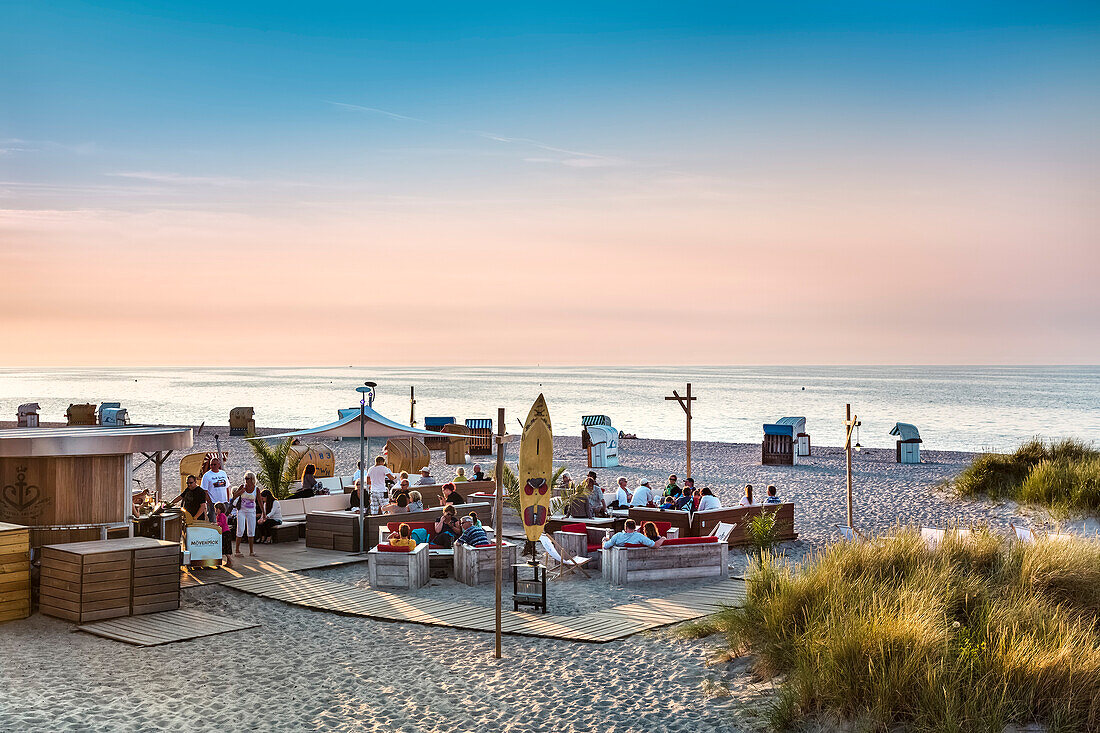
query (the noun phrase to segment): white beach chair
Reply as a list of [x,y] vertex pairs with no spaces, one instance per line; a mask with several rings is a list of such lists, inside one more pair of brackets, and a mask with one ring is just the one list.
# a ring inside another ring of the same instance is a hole
[[943,540],[946,535],[946,530],[937,528],[922,527],[920,533],[923,540],[932,548],[937,547]]
[[1015,538],[1022,542],[1029,543],[1033,543],[1037,542],[1039,538],[1036,532],[1031,528],[1023,527],[1010,520],[1010,527]]
[[547,569],[558,572],[553,579],[560,579],[566,574],[578,571],[586,578],[590,577],[584,567],[591,559],[587,557],[577,556],[570,556],[548,535],[544,533],[540,538],[540,542],[546,554],[555,564]]
[[728,523],[720,521],[713,529],[710,534],[712,536],[716,536],[721,544],[728,541],[729,536],[736,527],[737,523]]

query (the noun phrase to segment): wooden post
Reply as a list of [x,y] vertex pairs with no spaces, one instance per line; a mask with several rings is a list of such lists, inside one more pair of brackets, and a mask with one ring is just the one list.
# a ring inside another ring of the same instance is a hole
[[844,423],[846,430],[845,450],[846,454],[846,482],[847,504],[847,523],[848,527],[854,530],[853,520],[852,473],[852,438],[854,430],[860,423],[857,416],[852,415],[850,404],[846,404],[846,415]]
[[497,450],[495,472],[496,491],[494,520],[496,541],[495,546],[495,647],[494,658],[501,659],[502,595],[502,557],[503,511],[502,504],[504,455],[505,451],[505,408],[498,408],[497,429]]
[[679,402],[686,415],[686,478],[691,478],[691,434],[692,414],[691,403],[697,399],[691,393],[691,383],[687,383],[685,396],[681,397],[675,389],[672,396],[666,396],[664,400],[675,400]]
[[410,389],[410,427],[416,427],[415,412],[415,406],[416,402],[415,397],[415,388],[411,386]]

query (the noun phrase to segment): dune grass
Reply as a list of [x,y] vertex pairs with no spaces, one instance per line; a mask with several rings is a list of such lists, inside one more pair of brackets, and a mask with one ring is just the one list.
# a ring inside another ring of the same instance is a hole
[[721,632],[731,654],[752,653],[757,672],[778,682],[778,696],[768,717],[776,731],[821,721],[841,721],[856,730],[961,731],[1001,732],[1006,724],[1042,723],[1053,731],[1100,731],[1100,544],[1079,540],[1019,544],[981,531],[970,538],[950,537],[931,550],[912,528],[886,540],[833,545],[794,569],[766,555],[749,581],[747,603],[683,628],[683,635],[697,637]]
[[984,495],[994,499],[1006,499],[1037,504],[1068,512],[1100,512],[1100,452],[1090,445],[1076,440],[1065,440],[1049,443],[1037,438],[1024,444],[1012,454],[985,454],[980,456],[955,479],[955,488],[961,495]]

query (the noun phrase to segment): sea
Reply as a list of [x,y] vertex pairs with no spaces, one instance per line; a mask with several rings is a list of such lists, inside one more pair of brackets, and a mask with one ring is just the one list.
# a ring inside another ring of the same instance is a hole
[[1034,436],[1050,438],[1074,437],[1091,442],[1100,438],[1100,366],[769,366],[599,367],[343,367],[199,368],[0,368],[0,420],[14,420],[20,403],[38,402],[42,422],[62,422],[69,403],[121,402],[133,423],[225,426],[231,407],[253,406],[260,427],[305,428],[334,421],[340,408],[358,407],[357,387],[370,380],[377,384],[374,409],[396,421],[421,425],[424,416],[495,419],[499,407],[505,408],[509,432],[516,432],[539,392],[547,397],[555,434],[580,435],[582,415],[607,414],[615,428],[646,438],[684,440],[687,416],[678,401],[665,399],[692,387],[692,440],[759,443],[763,425],[785,416],[804,416],[814,445],[842,445],[846,403],[861,422],[858,439],[866,447],[893,447],[890,431],[898,421],[917,425],[926,450],[1005,451]]

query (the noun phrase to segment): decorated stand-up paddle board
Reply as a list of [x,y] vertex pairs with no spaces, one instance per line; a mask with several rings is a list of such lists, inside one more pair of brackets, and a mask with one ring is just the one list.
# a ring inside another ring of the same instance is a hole
[[523,428],[519,453],[519,477],[521,514],[526,536],[530,545],[539,540],[543,533],[548,516],[551,493],[550,483],[553,471],[553,442],[550,418],[544,397],[541,393],[533,404]]

